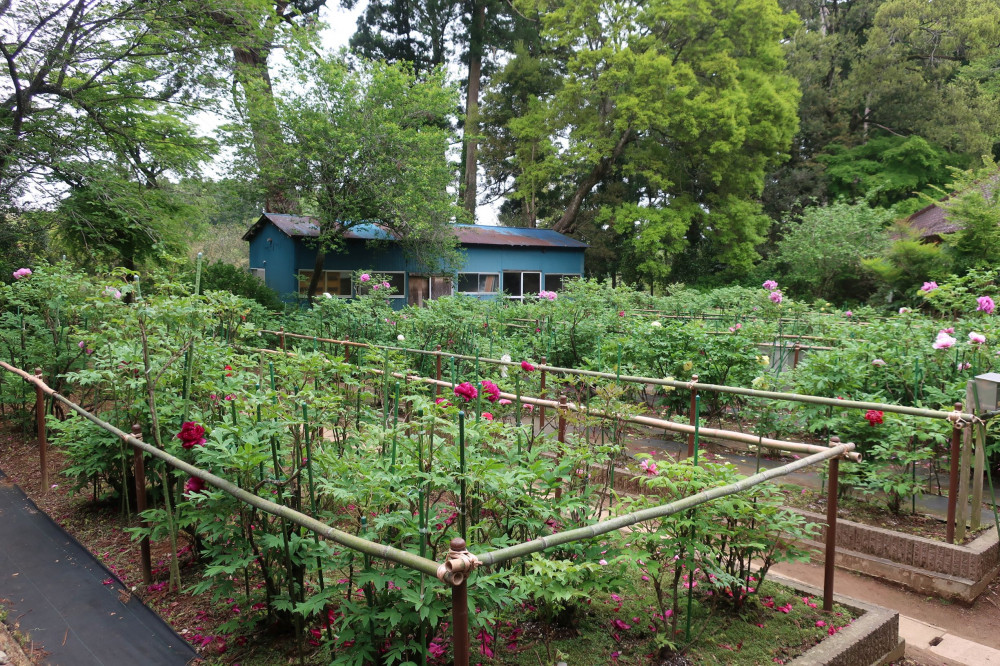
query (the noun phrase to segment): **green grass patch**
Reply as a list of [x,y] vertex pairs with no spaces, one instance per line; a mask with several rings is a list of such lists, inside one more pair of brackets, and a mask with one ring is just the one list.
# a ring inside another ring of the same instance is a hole
[[693,598],[689,639],[686,632],[685,599],[672,641],[675,650],[656,659],[659,651],[653,616],[656,611],[651,588],[638,581],[632,588],[615,595],[602,595],[591,599],[578,610],[573,627],[546,627],[531,614],[530,608],[509,613],[501,620],[501,629],[495,641],[484,634],[474,637],[473,652],[478,662],[490,650],[494,660],[482,659],[483,663],[533,666],[563,660],[571,664],[642,664],[659,663],[682,664],[759,664],[786,663],[850,623],[858,614],[845,607],[836,604],[832,612],[823,612],[821,598],[803,596],[788,588],[767,581],[738,614],[727,613],[724,604],[713,604],[710,596],[696,590]]

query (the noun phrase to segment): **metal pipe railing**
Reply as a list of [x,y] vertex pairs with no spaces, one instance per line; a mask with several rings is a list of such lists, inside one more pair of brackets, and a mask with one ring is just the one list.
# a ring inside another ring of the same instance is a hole
[[[668,386],[675,388],[733,394],[765,399],[832,406],[849,409],[875,410],[931,418],[972,420],[973,415],[969,413],[951,412],[891,404],[829,398],[800,394],[769,391],[722,385],[707,384],[638,376],[624,375],[538,364],[535,369],[559,373],[622,381],[632,383]],[[298,334],[261,329],[260,333],[265,333],[334,344],[392,350],[407,353],[435,356],[440,355],[457,359],[519,368],[518,362],[437,351],[381,345]]]

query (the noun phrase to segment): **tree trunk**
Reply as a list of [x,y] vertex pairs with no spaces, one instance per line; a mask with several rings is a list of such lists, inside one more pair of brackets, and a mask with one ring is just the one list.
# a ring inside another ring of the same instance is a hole
[[563,233],[569,234],[575,229],[577,217],[584,199],[596,185],[600,183],[619,159],[627,144],[634,139],[634,132],[630,129],[624,132],[614,147],[610,155],[599,160],[590,173],[577,188],[570,200],[565,211],[558,221],[552,226],[553,230]]
[[469,69],[467,91],[466,119],[463,136],[465,147],[465,170],[462,188],[463,205],[474,221],[477,201],[477,166],[479,99],[481,79],[483,40],[486,7],[485,0],[477,0],[475,4],[470,36]]

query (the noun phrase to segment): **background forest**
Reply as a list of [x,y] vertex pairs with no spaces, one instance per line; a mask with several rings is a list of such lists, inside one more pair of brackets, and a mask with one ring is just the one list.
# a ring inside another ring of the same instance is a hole
[[[992,266],[1000,259],[1000,191],[995,186],[1000,138],[1000,0],[371,0],[364,6],[341,0],[360,17],[348,49],[335,53],[324,47],[326,0],[10,0],[0,3],[0,280],[39,258],[69,255],[93,265],[119,265],[131,270],[207,252],[218,278],[232,285],[247,254],[239,235],[264,210],[318,216],[323,249],[337,248],[339,234],[353,221],[378,219],[405,239],[410,249],[446,261],[452,256],[445,225],[497,217],[501,225],[551,227],[588,242],[587,274],[663,293],[677,282],[706,287],[778,278],[793,296],[885,306],[914,301],[921,283]],[[963,228],[928,244],[902,222],[908,215],[942,198],[949,217]]]

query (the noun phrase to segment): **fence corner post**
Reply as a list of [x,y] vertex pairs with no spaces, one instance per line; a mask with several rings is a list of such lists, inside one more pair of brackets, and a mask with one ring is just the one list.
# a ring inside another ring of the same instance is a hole
[[47,455],[47,444],[45,414],[45,396],[42,386],[42,368],[36,367],[34,375],[38,381],[35,385],[36,395],[36,417],[37,439],[39,453],[40,469],[40,490],[41,494],[46,494],[49,487],[48,478]]
[[792,366],[794,370],[797,366],[799,361],[800,352],[802,348],[800,343],[796,342],[793,348],[793,362]]
[[[824,541],[825,560],[824,565],[823,611],[831,611],[833,607],[835,563],[836,555],[836,540],[839,470],[839,457],[830,458],[829,465],[827,496],[827,524],[826,537]],[[833,436],[830,442],[831,447],[840,446],[840,437]]]
[[[470,660],[470,645],[467,577],[463,576],[460,584],[452,586],[452,614],[454,666],[469,666]],[[449,558],[466,552],[466,542],[460,538],[451,539]]]
[[[435,349],[436,359],[436,380],[440,383],[442,380],[442,356],[441,354],[442,346],[438,344]],[[437,397],[440,393],[440,384],[436,384],[434,390]]]
[[[133,445],[134,480],[136,496],[136,511],[139,516],[146,510],[146,485],[143,452],[140,448]],[[152,582],[150,544],[148,534],[140,539],[141,565],[143,581],[147,585]],[[141,425],[137,423],[132,426],[131,433],[135,439],[142,439]],[[141,519],[141,526],[145,529],[149,528],[148,521]]]
[[[946,541],[950,544],[954,544],[956,521],[956,515],[959,486],[959,470],[961,439],[961,430],[957,418],[953,423],[950,454],[951,458],[950,463],[946,530]],[[955,402],[954,406],[955,412],[961,412],[962,406],[961,402]]]

